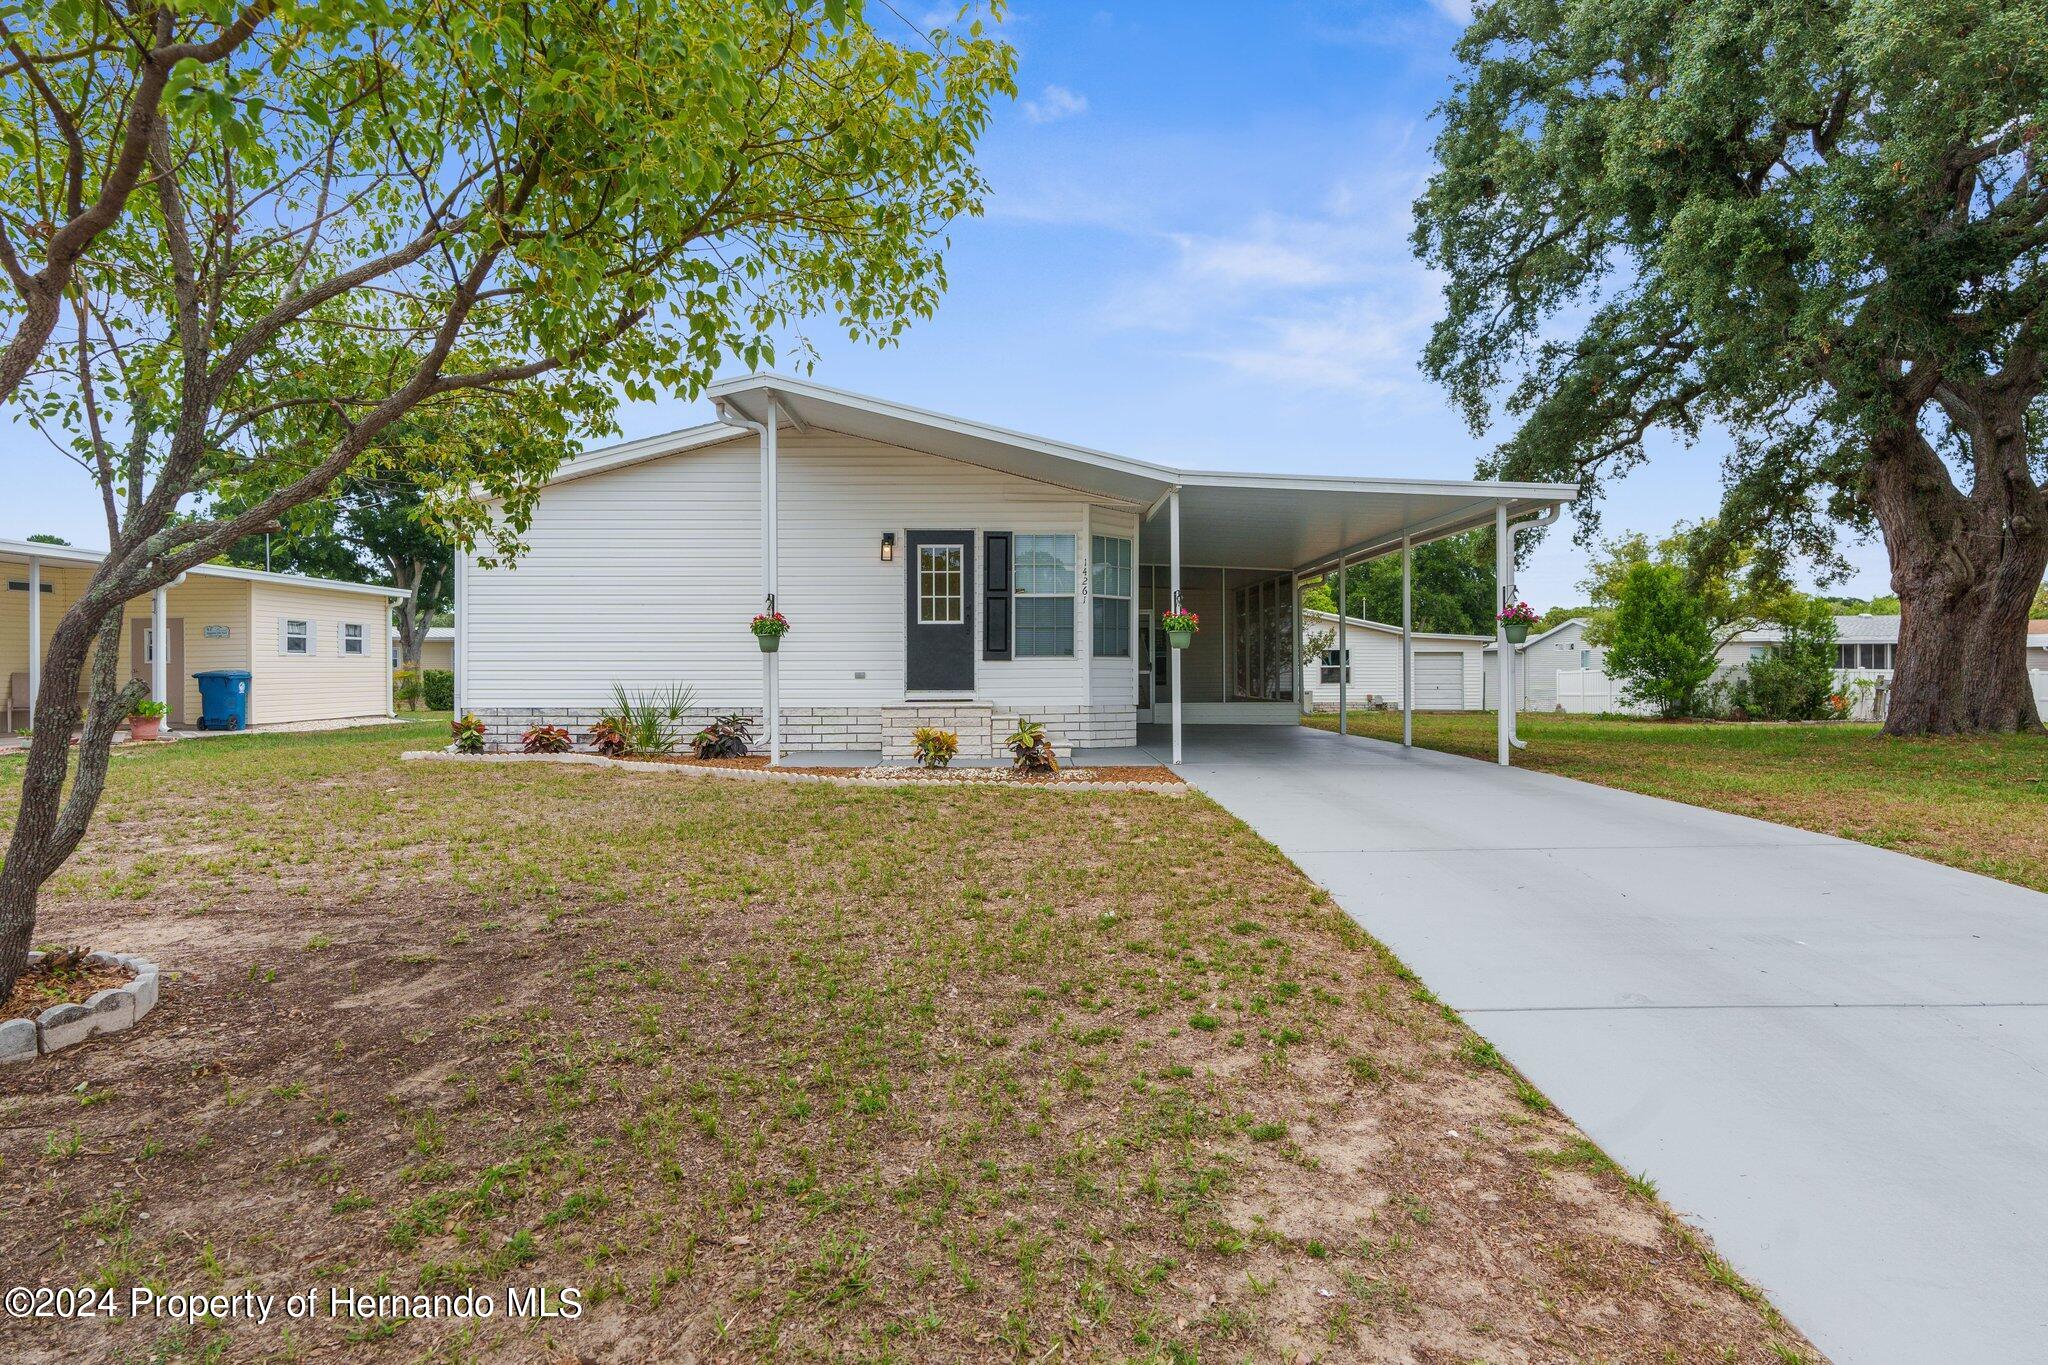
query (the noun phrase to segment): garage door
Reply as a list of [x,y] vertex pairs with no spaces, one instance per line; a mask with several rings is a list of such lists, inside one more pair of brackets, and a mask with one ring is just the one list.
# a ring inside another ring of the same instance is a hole
[[1415,707],[1420,710],[1457,710],[1465,707],[1464,675],[1464,657],[1458,653],[1418,653],[1415,657]]

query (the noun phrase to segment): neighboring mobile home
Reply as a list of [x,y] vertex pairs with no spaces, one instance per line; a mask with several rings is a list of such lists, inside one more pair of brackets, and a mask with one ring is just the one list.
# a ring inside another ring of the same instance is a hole
[[[423,671],[452,671],[455,631],[452,626],[435,626],[429,628],[425,639],[422,643],[421,666]],[[396,669],[402,665],[401,644],[396,627],[391,630],[390,644],[392,667]]]
[[[1482,704],[1483,649],[1490,637],[1413,630],[1412,634],[1414,706],[1417,710],[1479,710]],[[1352,616],[1346,623],[1342,651],[1350,660],[1347,703],[1354,710],[1401,704],[1401,627]],[[1304,611],[1304,638],[1308,646],[1303,685],[1311,710],[1334,711],[1339,704],[1340,650],[1335,613]]]
[[[192,570],[171,586],[127,604],[120,642],[120,674],[150,683],[152,698],[168,703],[167,729],[194,727],[201,712],[195,672],[240,668],[251,673],[250,721],[255,727],[391,715],[390,675],[380,643],[388,629],[390,605],[404,590],[209,564]],[[102,552],[33,542],[0,540],[0,574],[6,585],[0,600],[0,709],[7,714],[7,734],[28,726],[40,685],[41,654],[64,611],[78,598],[102,557]]]
[[[1019,716],[1043,722],[1058,748],[1130,746],[1143,722],[1295,724],[1301,709],[1299,583],[1338,566],[1483,525],[1553,518],[1571,486],[1195,472],[1142,462],[770,374],[713,385],[722,422],[588,453],[566,464],[540,496],[516,563],[487,568],[470,555],[457,556],[457,707],[478,713],[500,746],[537,721],[566,725],[580,740],[619,684],[636,691],[690,685],[699,715],[733,711],[768,720],[763,737],[779,749],[876,751],[903,758],[919,725],[956,731],[963,756],[992,756]],[[1203,619],[1192,648],[1174,652],[1158,623],[1176,596]],[[778,653],[763,656],[747,623],[771,605],[792,623]]]

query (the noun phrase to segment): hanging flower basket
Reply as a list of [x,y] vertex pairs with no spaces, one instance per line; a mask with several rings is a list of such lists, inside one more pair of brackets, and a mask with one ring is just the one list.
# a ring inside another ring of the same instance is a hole
[[1538,620],[1537,615],[1527,602],[1517,602],[1504,609],[1497,617],[1502,626],[1504,635],[1509,643],[1518,645],[1526,642],[1530,627]]
[[773,653],[778,651],[781,638],[790,628],[789,622],[779,611],[753,616],[750,626],[762,653]]
[[1162,629],[1166,632],[1170,646],[1175,649],[1186,649],[1190,647],[1194,636],[1199,630],[1199,617],[1197,613],[1184,610],[1169,612],[1163,615],[1160,622]]

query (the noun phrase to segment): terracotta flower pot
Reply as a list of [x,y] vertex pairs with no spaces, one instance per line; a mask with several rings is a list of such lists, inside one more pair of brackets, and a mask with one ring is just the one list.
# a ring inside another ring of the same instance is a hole
[[127,720],[131,740],[139,742],[159,740],[162,721],[160,717],[131,717]]

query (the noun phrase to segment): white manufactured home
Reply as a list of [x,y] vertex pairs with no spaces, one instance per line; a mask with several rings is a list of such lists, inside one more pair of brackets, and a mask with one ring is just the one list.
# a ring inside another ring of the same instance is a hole
[[[1132,746],[1140,724],[1295,724],[1302,710],[1300,584],[1346,564],[1485,525],[1549,520],[1574,491],[1564,485],[1212,473],[1143,462],[771,374],[714,385],[720,422],[587,453],[565,465],[541,495],[516,562],[492,567],[458,557],[455,656],[459,708],[478,714],[499,746],[543,720],[583,736],[620,685],[635,691],[690,685],[699,715],[739,712],[756,718],[772,756],[825,749],[904,757],[920,725],[955,731],[964,757],[991,757],[1019,716],[1043,722],[1059,750]],[[1174,651],[1158,621],[1176,603],[1202,617],[1191,648]],[[776,653],[762,653],[747,623],[772,608],[792,624]]]

